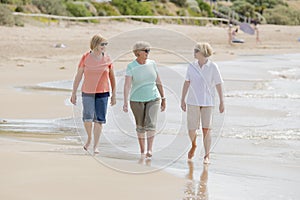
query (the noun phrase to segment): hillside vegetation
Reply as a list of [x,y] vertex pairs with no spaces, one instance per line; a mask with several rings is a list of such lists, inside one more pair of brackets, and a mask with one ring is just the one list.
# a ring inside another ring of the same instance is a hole
[[[215,1],[211,4],[203,0],[150,0],[146,1],[136,0],[112,0],[108,2],[101,3],[93,0],[0,0],[0,25],[22,25],[22,20],[12,15],[12,12],[35,13],[40,13],[54,15],[82,17],[85,16],[107,16],[130,15],[142,15],[155,16],[155,15],[180,16],[215,17],[212,11],[216,10],[225,15],[230,16],[238,21],[242,21],[246,19],[251,19],[261,23],[268,23],[286,25],[300,25],[300,1],[274,0],[262,0],[258,1],[254,0],[245,0]],[[157,22],[152,20],[152,23]]]

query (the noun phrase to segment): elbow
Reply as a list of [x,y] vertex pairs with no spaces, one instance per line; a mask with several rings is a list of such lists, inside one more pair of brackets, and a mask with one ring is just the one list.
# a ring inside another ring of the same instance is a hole
[[184,87],[187,88],[190,86],[190,81],[185,81],[184,83]]

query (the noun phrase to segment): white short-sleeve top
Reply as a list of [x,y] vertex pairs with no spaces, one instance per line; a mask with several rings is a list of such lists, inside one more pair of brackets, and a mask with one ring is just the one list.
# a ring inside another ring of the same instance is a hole
[[224,82],[222,78],[219,70],[217,64],[209,60],[208,60],[206,64],[204,64],[201,69],[197,61],[193,61],[195,62],[189,64],[186,75],[186,81],[190,82],[186,103],[190,105],[203,106],[214,106],[215,90],[215,86]]

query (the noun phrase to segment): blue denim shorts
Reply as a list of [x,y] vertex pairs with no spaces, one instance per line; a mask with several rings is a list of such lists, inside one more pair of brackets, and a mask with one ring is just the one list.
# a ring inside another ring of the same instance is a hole
[[84,93],[82,92],[83,115],[83,121],[86,122],[97,122],[103,124],[107,123],[106,122],[107,105],[108,103],[109,92],[103,93],[96,93],[94,94]]

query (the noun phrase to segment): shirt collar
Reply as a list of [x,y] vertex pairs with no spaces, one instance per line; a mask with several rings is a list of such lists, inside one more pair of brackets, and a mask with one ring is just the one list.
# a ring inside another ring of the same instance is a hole
[[201,69],[203,69],[210,65],[211,61],[208,59],[206,63],[201,67],[203,68],[200,68],[200,66],[198,62],[198,61],[197,59],[194,63],[194,65]]

